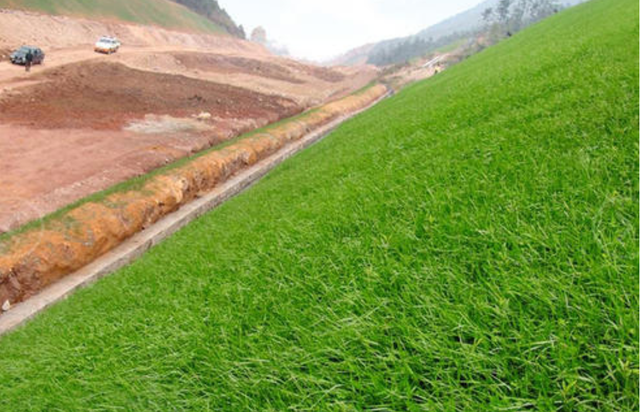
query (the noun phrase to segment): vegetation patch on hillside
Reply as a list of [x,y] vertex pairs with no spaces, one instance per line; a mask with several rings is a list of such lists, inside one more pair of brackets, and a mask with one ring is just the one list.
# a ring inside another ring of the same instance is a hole
[[155,25],[166,28],[213,33],[224,33],[225,31],[222,27],[209,19],[194,12],[183,6],[168,0],[93,0],[89,1],[79,0],[0,0],[0,8],[10,8],[39,11],[44,13],[58,15],[67,15],[79,17],[105,19],[117,19],[122,21],[142,24]]

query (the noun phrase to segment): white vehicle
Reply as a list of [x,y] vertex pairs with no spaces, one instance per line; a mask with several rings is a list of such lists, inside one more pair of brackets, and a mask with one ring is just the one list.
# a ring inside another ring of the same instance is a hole
[[121,45],[121,43],[116,38],[110,37],[101,37],[95,45],[94,50],[99,53],[111,54],[117,52]]

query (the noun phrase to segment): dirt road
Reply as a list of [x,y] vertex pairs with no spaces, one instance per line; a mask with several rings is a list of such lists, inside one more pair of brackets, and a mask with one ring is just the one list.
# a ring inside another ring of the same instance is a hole
[[[178,48],[169,46],[149,47],[124,46],[116,55],[107,55],[94,52],[90,46],[84,45],[70,48],[58,49],[49,49],[45,48],[46,58],[44,64],[40,66],[34,66],[34,72],[30,74],[25,72],[23,67],[14,65],[7,61],[0,62],[0,87],[12,87],[13,83],[27,81],[32,78],[34,73],[70,64],[94,60],[111,61],[121,61],[123,56],[135,56],[159,53],[184,52],[185,48]],[[185,49],[196,52],[203,51],[198,49]]]

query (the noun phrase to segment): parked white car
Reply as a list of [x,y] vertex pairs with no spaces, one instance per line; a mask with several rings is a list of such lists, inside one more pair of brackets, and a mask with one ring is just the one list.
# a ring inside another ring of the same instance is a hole
[[94,50],[99,53],[111,54],[117,52],[121,45],[120,41],[118,39],[111,37],[101,37],[95,45]]

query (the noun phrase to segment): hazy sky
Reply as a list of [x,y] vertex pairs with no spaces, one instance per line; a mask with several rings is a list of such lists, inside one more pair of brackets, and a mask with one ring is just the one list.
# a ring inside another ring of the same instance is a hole
[[220,5],[225,8],[238,24],[242,24],[249,35],[252,29],[260,25],[266,28],[269,38],[287,46],[294,56],[319,60],[329,58],[347,50],[370,42],[412,34],[453,15],[479,4],[482,0],[219,0]]

